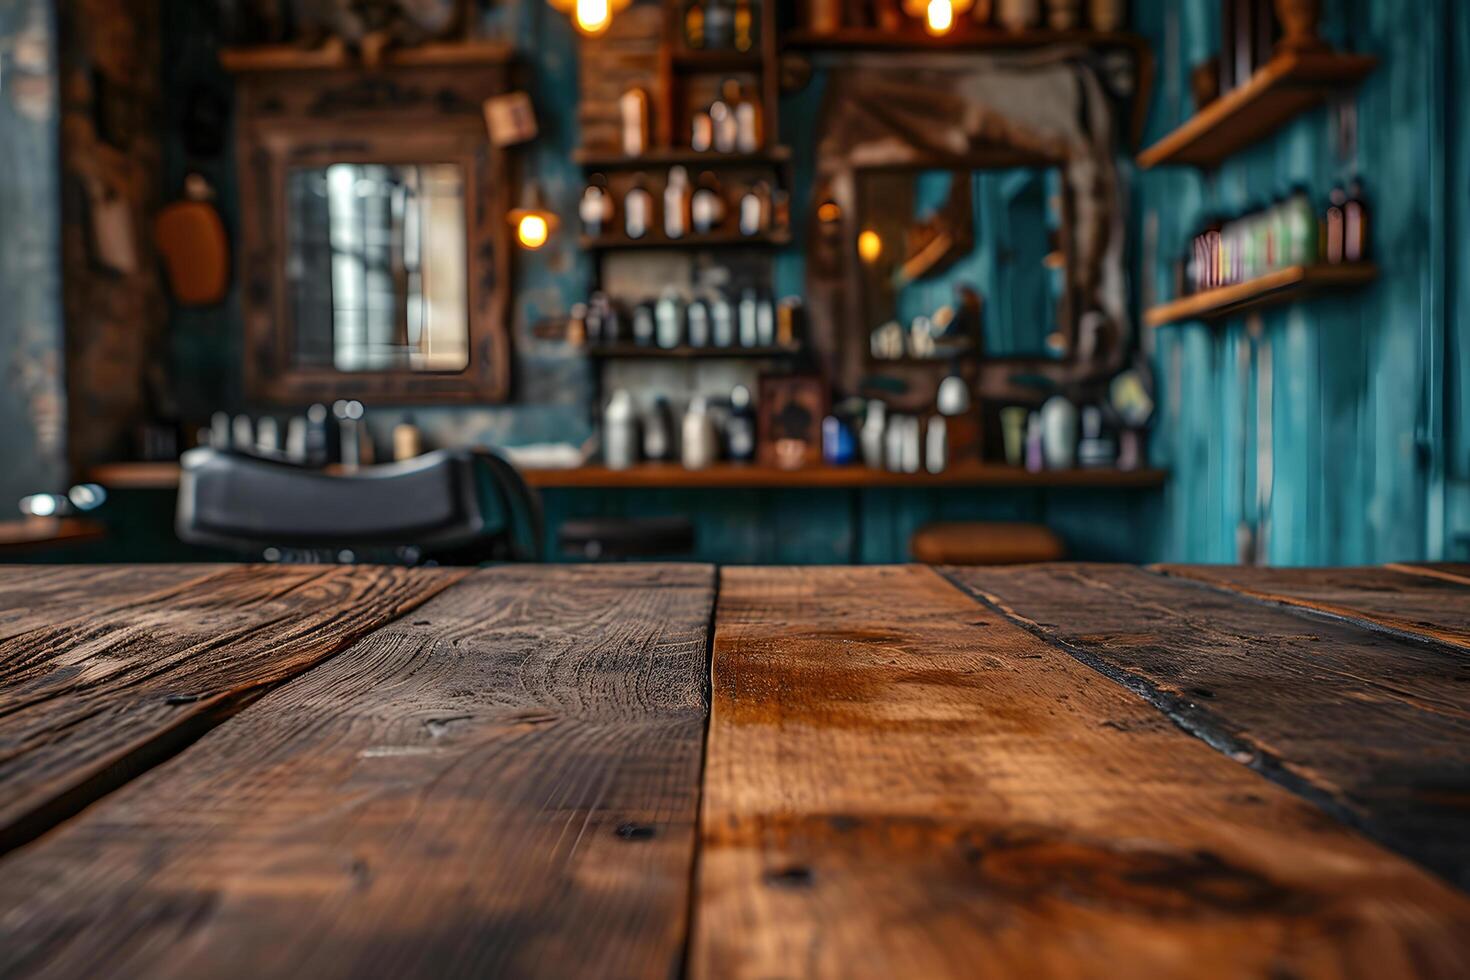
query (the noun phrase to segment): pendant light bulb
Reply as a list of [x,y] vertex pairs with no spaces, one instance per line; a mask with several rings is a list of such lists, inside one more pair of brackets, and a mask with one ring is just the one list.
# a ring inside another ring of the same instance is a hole
[[547,0],[552,7],[568,15],[579,32],[585,35],[595,37],[606,33],[615,15],[629,6],[633,0]]
[[541,215],[532,214],[521,217],[517,225],[517,237],[521,246],[529,250],[535,250],[541,248],[548,240],[550,232],[547,220]]
[[577,28],[585,34],[592,35],[600,34],[607,30],[611,21],[611,7],[610,0],[576,0],[574,18]]
[[929,34],[936,36],[947,34],[954,26],[955,12],[953,0],[929,0],[926,10],[925,25]]
[[517,243],[526,250],[534,251],[544,246],[555,231],[559,223],[556,216],[546,205],[539,183],[532,181],[525,185],[521,206],[511,211],[507,217],[514,230]]

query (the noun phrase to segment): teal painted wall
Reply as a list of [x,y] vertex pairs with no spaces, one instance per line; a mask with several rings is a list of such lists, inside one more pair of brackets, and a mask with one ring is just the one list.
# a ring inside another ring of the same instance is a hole
[[61,222],[57,32],[55,15],[48,0],[0,0],[0,241],[0,426],[0,520],[19,515],[14,506],[21,496],[41,490],[66,489],[63,323],[61,292]]
[[[1377,54],[1383,63],[1350,100],[1358,115],[1358,145],[1345,155],[1339,153],[1336,112],[1322,108],[1208,173],[1181,167],[1141,173],[1134,183],[1140,302],[1170,296],[1170,265],[1208,212],[1236,213],[1302,182],[1320,197],[1345,177],[1362,173],[1375,205],[1374,247],[1383,277],[1365,290],[1309,300],[1265,313],[1255,338],[1239,318],[1217,328],[1193,324],[1166,327],[1149,336],[1162,407],[1153,443],[1154,461],[1175,473],[1163,499],[1159,541],[1161,556],[1172,560],[1233,561],[1241,525],[1260,529],[1264,558],[1272,564],[1347,564],[1464,554],[1445,509],[1447,472],[1463,479],[1466,462],[1466,299],[1459,293],[1446,273],[1446,251],[1466,229],[1465,139],[1455,92],[1464,92],[1467,14],[1461,3],[1346,0],[1326,5],[1324,33],[1336,46]],[[1191,113],[1188,70],[1218,50],[1217,0],[1135,3],[1136,29],[1148,36],[1160,54],[1159,90],[1149,119],[1147,142],[1159,138]],[[1449,35],[1459,47],[1450,84]],[[1445,124],[1455,135],[1455,154],[1446,153]]]
[[[1131,175],[1133,283],[1139,307],[1169,295],[1171,263],[1206,212],[1239,210],[1303,181],[1319,196],[1339,180],[1361,172],[1375,201],[1375,247],[1384,276],[1369,288],[1267,312],[1255,337],[1246,321],[1171,326],[1142,338],[1156,373],[1160,409],[1152,460],[1174,472],[1167,490],[1152,494],[923,491],[616,494],[563,491],[546,496],[551,516],[688,512],[700,527],[702,557],[730,561],[902,560],[910,530],[931,518],[1041,519],[1064,533],[1078,557],[1134,560],[1234,561],[1242,525],[1262,534],[1264,559],[1281,564],[1373,562],[1397,558],[1466,557],[1470,520],[1470,245],[1470,141],[1452,94],[1470,90],[1470,5],[1441,0],[1412,5],[1390,0],[1341,0],[1328,6],[1325,33],[1336,45],[1377,54],[1384,63],[1353,96],[1360,136],[1351,154],[1339,155],[1335,111],[1318,110],[1209,173],[1177,167]],[[465,410],[416,409],[419,421],[479,442],[505,444],[590,432],[592,380],[584,358],[532,332],[540,320],[559,317],[585,292],[591,268],[568,234],[540,254],[518,256],[515,314],[516,403]],[[576,39],[565,19],[539,0],[504,0],[487,14],[489,30],[520,45],[544,134],[520,159],[523,174],[535,173],[562,214],[572,215],[581,175],[569,157],[578,143]],[[1191,113],[1187,72],[1218,48],[1217,0],[1135,0],[1133,26],[1156,46],[1160,69],[1146,140],[1156,140]],[[182,408],[196,419],[216,407],[240,408],[238,314],[233,300],[218,311],[173,311],[170,354]],[[31,154],[8,170],[1,225],[47,234],[58,190],[43,185],[54,171],[54,122],[17,119],[8,101],[0,113],[5,152]],[[214,77],[212,4],[165,0],[165,88],[176,101],[190,77]],[[821,104],[822,73],[783,103],[783,139],[795,148],[795,206],[800,214],[810,193],[812,121]],[[187,166],[201,167],[218,182],[228,220],[235,214],[232,159],[189,160],[172,130],[182,106],[166,105],[165,196],[176,194]],[[7,268],[7,284],[26,282],[43,352],[59,357],[55,267]],[[804,271],[799,242],[776,260],[778,292],[800,292]],[[10,37],[27,11],[39,8],[48,31],[50,4],[39,0],[0,0],[0,30]],[[0,417],[31,423],[32,401],[20,402],[7,384]],[[18,320],[9,306],[0,310],[0,337]],[[27,445],[26,459],[60,459]]]

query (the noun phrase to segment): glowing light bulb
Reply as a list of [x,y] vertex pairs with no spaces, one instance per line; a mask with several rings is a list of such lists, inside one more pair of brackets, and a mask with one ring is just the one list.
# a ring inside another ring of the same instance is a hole
[[524,247],[531,250],[539,249],[547,242],[550,232],[549,224],[544,216],[537,214],[528,214],[521,217],[517,225],[517,237],[520,244]]
[[955,9],[953,0],[929,0],[926,11],[926,30],[932,35],[942,35],[948,33],[954,25],[954,19]]
[[883,247],[882,239],[877,232],[870,229],[862,231],[858,239],[858,250],[860,258],[865,262],[869,264],[875,263],[882,255]]
[[592,35],[600,34],[609,27],[611,19],[611,0],[576,0],[575,15],[575,22],[578,29],[587,34]]

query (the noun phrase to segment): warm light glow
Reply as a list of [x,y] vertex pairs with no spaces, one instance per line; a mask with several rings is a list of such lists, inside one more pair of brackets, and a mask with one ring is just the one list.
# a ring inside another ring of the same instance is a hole
[[840,206],[833,201],[827,201],[819,206],[817,214],[819,220],[824,223],[834,223],[840,220],[842,213]]
[[577,28],[586,34],[593,35],[602,33],[609,27],[611,20],[611,7],[610,0],[576,0],[574,18]]
[[547,241],[550,234],[549,223],[543,215],[531,213],[521,216],[517,224],[517,237],[520,244],[524,247],[531,250],[540,249]]
[[883,249],[882,239],[877,232],[870,229],[862,231],[858,239],[858,250],[860,258],[865,262],[870,264],[874,263],[881,257]]
[[926,12],[926,30],[933,35],[942,35],[950,31],[954,24],[954,6],[952,0],[929,0]]

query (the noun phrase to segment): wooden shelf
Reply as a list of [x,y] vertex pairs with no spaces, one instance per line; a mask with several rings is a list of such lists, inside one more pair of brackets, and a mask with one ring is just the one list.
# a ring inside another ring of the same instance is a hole
[[1136,52],[1148,49],[1147,41],[1141,36],[1125,32],[1103,32],[1087,30],[1058,30],[1038,29],[1016,32],[992,28],[961,28],[941,37],[928,36],[918,29],[895,33],[873,28],[847,28],[836,32],[790,31],[782,36],[783,47],[795,49],[838,51],[868,50],[875,51],[922,51],[933,50],[972,51],[1028,49],[1053,45],[1072,45],[1096,48],[1126,48]]
[[774,166],[789,162],[792,155],[789,147],[777,145],[755,153],[733,153],[701,152],[685,147],[654,148],[639,156],[628,156],[613,150],[598,150],[578,149],[573,152],[573,160],[584,168],[596,170],[652,170],[678,165],[711,168]]
[[9,553],[100,540],[106,536],[105,527],[92,521],[78,518],[32,517],[20,520],[0,522],[0,553]]
[[1378,63],[1375,57],[1323,51],[1314,53],[1280,53],[1255,73],[1248,82],[1216,99],[1168,136],[1139,154],[1137,162],[1143,169],[1167,163],[1214,166],[1245,147],[1263,139],[1299,115],[1336,96],[1366,77]]
[[676,70],[694,73],[712,72],[760,73],[764,67],[764,58],[758,49],[743,53],[733,49],[705,50],[685,49],[676,51],[671,55],[671,63]]
[[[361,67],[363,63],[341,44],[326,44],[314,49],[291,45],[270,45],[222,48],[219,52],[220,63],[228,71],[236,73],[347,69]],[[513,45],[491,41],[475,41],[431,43],[389,50],[384,53],[383,64],[390,67],[421,67],[467,65],[504,64],[514,60],[515,52]]]
[[[733,489],[822,489],[977,487],[1014,488],[1154,488],[1164,485],[1168,472],[1159,470],[1128,471],[1080,469],[1033,472],[1005,465],[976,462],[956,465],[943,474],[900,474],[854,466],[784,470],[769,466],[722,463],[695,472],[674,464],[643,464],[624,470],[613,470],[597,464],[567,469],[527,469],[522,473],[528,484],[539,489],[614,488]],[[93,467],[88,478],[110,489],[172,489],[178,486],[179,466],[172,463],[120,463]]]
[[1188,320],[1215,320],[1253,310],[1291,302],[1317,291],[1361,285],[1377,278],[1378,268],[1369,262],[1352,264],[1299,266],[1286,268],[1244,283],[1208,290],[1151,308],[1145,314],[1145,323],[1152,328]]
[[177,462],[120,462],[95,466],[88,471],[87,480],[101,485],[109,491],[120,489],[169,489],[177,487],[179,481],[180,467]]
[[543,489],[572,488],[770,489],[825,489],[972,487],[1027,488],[1068,487],[1110,488],[1151,488],[1163,485],[1168,475],[1162,471],[1072,470],[1032,473],[1020,468],[979,462],[957,465],[943,474],[904,474],[870,469],[861,466],[821,467],[787,470],[761,465],[717,464],[703,470],[690,471],[676,464],[643,464],[624,470],[613,470],[596,464],[567,470],[528,471],[524,474],[531,485]]
[[669,349],[628,344],[589,346],[585,349],[588,356],[594,359],[620,359],[633,360],[656,359],[761,359],[798,357],[803,353],[800,348],[772,346],[760,347],[681,347]]
[[647,249],[723,248],[760,247],[784,247],[792,243],[789,232],[773,232],[750,236],[733,231],[698,235],[691,235],[676,239],[670,239],[661,235],[649,235],[639,239],[581,236],[579,240],[582,249],[592,251]]

